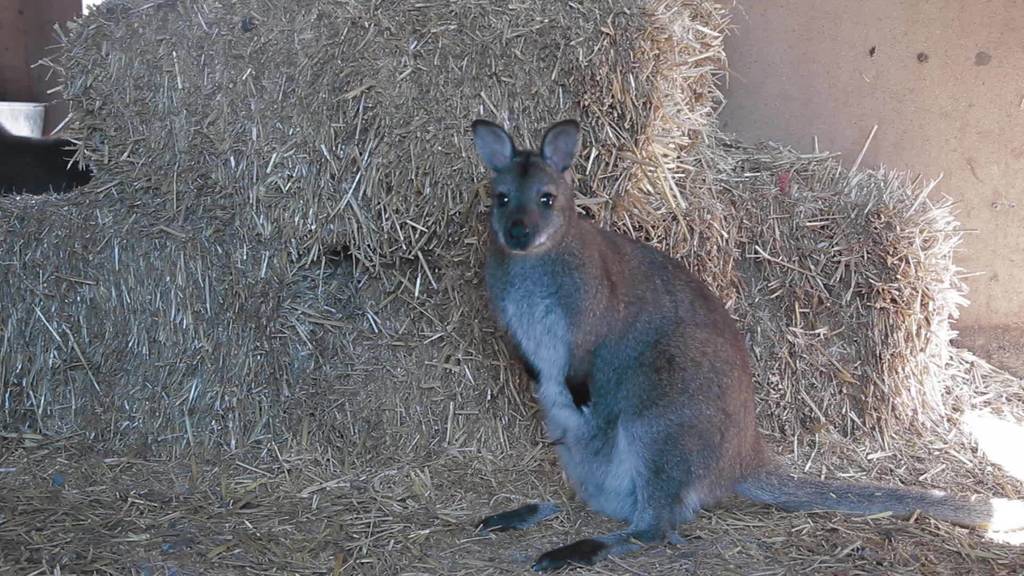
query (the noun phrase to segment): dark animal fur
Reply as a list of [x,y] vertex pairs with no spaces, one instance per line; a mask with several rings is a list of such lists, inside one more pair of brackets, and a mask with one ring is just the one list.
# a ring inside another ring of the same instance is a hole
[[49,138],[35,138],[13,135],[0,125],[0,195],[63,193],[88,183],[92,178],[92,172],[90,168],[71,161],[74,155],[74,143],[67,139]]

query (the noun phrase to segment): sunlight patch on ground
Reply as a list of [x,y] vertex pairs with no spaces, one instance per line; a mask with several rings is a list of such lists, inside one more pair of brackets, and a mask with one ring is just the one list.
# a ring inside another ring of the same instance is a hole
[[1009,474],[1019,480],[1024,481],[1024,425],[1004,419],[989,412],[974,411],[967,414],[964,419],[964,425],[987,458],[1001,467]]
[[[1002,468],[1005,472],[1019,480],[1024,481],[1024,425],[1000,417],[989,412],[976,411],[967,414],[964,419],[964,426],[978,444],[980,450],[988,459]],[[993,540],[1014,544],[1024,544],[1024,501],[995,498],[991,500],[992,508],[992,521],[987,536]]]

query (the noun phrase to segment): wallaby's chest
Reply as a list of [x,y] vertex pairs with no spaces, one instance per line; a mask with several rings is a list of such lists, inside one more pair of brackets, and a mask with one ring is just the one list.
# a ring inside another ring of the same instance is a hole
[[523,355],[537,372],[536,395],[542,407],[549,437],[558,444],[560,460],[569,478],[584,499],[594,508],[615,518],[628,519],[636,506],[633,479],[636,469],[635,450],[616,423],[607,421],[589,403],[589,391],[584,403],[570,391],[570,374],[578,373],[585,381],[595,377],[586,366],[573,366],[573,357],[584,356],[573,349],[573,298],[581,298],[581,292],[572,283],[571,273],[563,268],[558,269],[556,278],[529,268],[491,269],[488,280],[493,307]]
[[522,353],[538,373],[541,380],[559,375],[563,378],[568,368],[571,338],[569,320],[553,286],[545,282],[543,278],[526,277],[512,282],[494,294],[498,314]]

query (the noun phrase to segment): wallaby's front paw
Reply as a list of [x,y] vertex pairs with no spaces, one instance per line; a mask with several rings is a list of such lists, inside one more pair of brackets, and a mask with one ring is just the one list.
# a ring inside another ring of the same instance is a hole
[[499,532],[529,528],[560,511],[557,505],[549,502],[528,504],[516,509],[488,516],[481,520],[478,525],[477,531],[484,532]]
[[504,512],[488,516],[484,518],[478,523],[477,532],[502,532],[520,528],[515,517],[518,511],[514,510],[512,511]]
[[535,572],[544,572],[556,570],[572,565],[579,565],[590,566],[594,564],[605,556],[608,545],[598,540],[592,539],[583,539],[568,545],[546,552],[539,557],[532,567]]

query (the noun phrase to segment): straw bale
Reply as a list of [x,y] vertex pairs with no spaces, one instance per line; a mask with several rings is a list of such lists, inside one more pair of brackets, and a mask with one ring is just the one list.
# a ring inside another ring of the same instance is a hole
[[[721,15],[709,2],[613,0],[579,3],[529,1],[503,5],[477,0],[424,3],[302,0],[297,2],[205,1],[111,3],[66,31],[66,52],[55,67],[68,78],[65,94],[75,112],[74,134],[89,144],[84,153],[127,190],[146,189],[147,202],[161,205],[174,219],[210,218],[285,242],[293,259],[309,263],[335,248],[344,247],[374,271],[404,259],[426,265],[432,255],[464,251],[465,213],[478,186],[478,166],[465,162],[467,121],[476,116],[494,116],[511,125],[521,138],[541,124],[569,115],[582,117],[599,149],[588,160],[592,186],[599,195],[613,195],[626,187],[631,152],[666,106],[676,111],[677,124],[656,134],[674,148],[686,147],[691,131],[702,129],[712,114],[711,70],[720,65]],[[673,91],[658,98],[654,93],[662,79],[671,74]]]
[[[635,173],[637,142],[660,137],[682,151],[710,120],[715,97],[712,71],[721,59],[722,13],[713,3],[604,1],[582,4],[522,2],[506,7],[475,1],[438,3],[321,2],[108,2],[63,32],[64,53],[49,64],[66,79],[64,92],[74,111],[70,131],[100,175],[86,192],[66,199],[14,200],[4,205],[5,258],[13,272],[0,281],[0,291],[14,304],[6,321],[8,390],[14,395],[4,420],[21,428],[53,432],[107,429],[121,439],[141,432],[159,438],[237,445],[279,430],[277,416],[319,392],[311,382],[332,382],[345,372],[345,347],[316,271],[337,257],[384,281],[382,301],[412,299],[446,324],[466,326],[479,335],[479,296],[462,295],[461,280],[479,260],[479,167],[469,159],[466,125],[473,116],[496,115],[524,130],[570,113],[588,119],[594,145],[588,153],[590,192],[607,197],[621,195]],[[653,123],[664,107],[680,111],[673,122]],[[111,425],[82,421],[91,410],[109,417]],[[372,397],[388,403],[400,398],[381,389]]]
[[771,145],[746,147],[716,135],[687,157],[693,167],[668,194],[653,194],[640,189],[607,211],[606,218],[623,231],[653,243],[681,258],[722,297],[747,334],[762,402],[763,428],[789,436],[814,429],[833,428],[847,435],[870,433],[889,438],[911,428],[944,430],[948,427],[946,395],[959,393],[947,372],[953,356],[951,324],[966,296],[952,257],[961,237],[949,200],[929,198],[934,183],[884,169],[847,172],[828,154],[802,155]]
[[254,243],[239,251],[225,248],[238,244],[226,235],[210,234],[197,225],[169,226],[145,204],[110,203],[105,197],[79,196],[4,199],[0,207],[0,227],[3,231],[3,280],[0,284],[0,298],[4,303],[0,367],[5,397],[4,428],[64,434],[81,429],[97,435],[97,441],[152,436],[180,439],[196,431],[185,428],[207,424],[213,412],[223,415],[231,437],[250,433],[251,416],[266,408],[268,399],[293,384],[302,364],[300,351],[278,335],[287,314],[283,308],[289,300],[289,279],[279,274],[280,250]]

